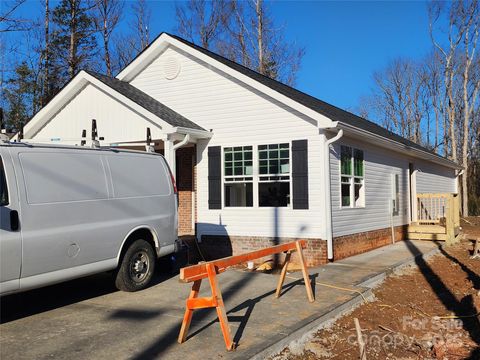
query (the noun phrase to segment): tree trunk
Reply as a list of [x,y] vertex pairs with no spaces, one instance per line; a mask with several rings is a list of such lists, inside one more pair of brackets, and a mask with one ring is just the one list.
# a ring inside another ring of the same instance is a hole
[[41,106],[44,106],[48,100],[49,96],[50,81],[49,76],[49,54],[50,50],[49,35],[49,0],[45,0],[45,20],[44,24],[45,38],[44,66],[43,87],[43,96],[41,96]]
[[68,64],[69,70],[68,68],[69,77],[73,79],[76,69],[75,63],[76,53],[76,41],[75,37],[76,31],[76,14],[77,0],[71,0],[70,27],[70,34],[69,55]]
[[103,22],[103,40],[104,46],[105,62],[107,74],[108,76],[112,76],[111,62],[109,49],[108,32],[108,28],[107,19],[106,16]]
[[258,63],[258,69],[259,73],[264,74],[265,74],[264,58],[263,47],[263,17],[262,0],[257,0],[256,5],[257,25],[257,29]]

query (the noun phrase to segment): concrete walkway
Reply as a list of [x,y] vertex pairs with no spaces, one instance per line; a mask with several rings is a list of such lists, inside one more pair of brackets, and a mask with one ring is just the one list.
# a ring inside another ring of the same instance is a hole
[[[350,292],[317,285],[314,288],[316,300],[312,305],[307,301],[304,285],[300,279],[301,273],[290,273],[284,287],[283,296],[277,300],[273,296],[278,276],[230,270],[218,277],[222,290],[232,331],[239,346],[235,352],[226,351],[214,310],[197,310],[194,314],[188,340],[181,345],[176,342],[190,285],[178,283],[178,276],[161,276],[156,279],[156,285],[144,291],[136,293],[115,292],[107,275],[99,275],[1,299],[0,359],[102,359],[106,358],[123,359],[198,359],[225,358],[232,359],[261,358],[280,350],[290,342],[346,310],[362,302],[362,296],[357,292]],[[413,263],[414,257],[433,253],[437,247],[433,242],[408,241],[401,242],[321,267],[310,269],[310,275],[320,282],[358,290],[367,298],[371,293],[370,286],[384,278],[387,274],[403,264]],[[208,288],[205,281],[201,296],[208,296]]]

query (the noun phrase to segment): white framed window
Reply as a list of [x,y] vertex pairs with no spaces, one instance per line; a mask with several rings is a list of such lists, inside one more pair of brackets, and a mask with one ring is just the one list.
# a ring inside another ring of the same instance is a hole
[[258,145],[258,203],[259,207],[288,207],[290,204],[290,176],[291,172],[290,167],[290,143],[280,143],[280,144]]
[[392,191],[391,195],[392,213],[393,216],[399,215],[400,209],[399,211],[400,205],[400,200],[399,179],[399,175],[397,174],[392,174],[391,179],[391,187]]
[[365,203],[364,164],[364,155],[363,150],[361,150],[347,146],[341,145],[340,168],[340,181],[341,203],[341,207],[345,208],[360,207],[364,207]]
[[223,152],[224,168],[224,207],[253,207],[253,146],[237,146],[235,147],[225,147]]

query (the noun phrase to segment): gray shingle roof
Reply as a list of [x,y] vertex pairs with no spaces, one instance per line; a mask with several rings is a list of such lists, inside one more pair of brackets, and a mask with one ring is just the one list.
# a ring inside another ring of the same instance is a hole
[[205,129],[184,117],[132,85],[128,83],[105,75],[90,71],[86,71],[86,72],[114,90],[128,98],[148,111],[175,127],[182,127],[199,130],[205,130]]
[[232,61],[226,58],[201,47],[177,36],[166,33],[170,36],[233,69],[292,99],[301,104],[335,121],[349,125],[389,139],[412,148],[427,152],[458,166],[457,164],[441,156],[429,149],[392,132],[373,122],[358,116],[321,100],[268,77]]

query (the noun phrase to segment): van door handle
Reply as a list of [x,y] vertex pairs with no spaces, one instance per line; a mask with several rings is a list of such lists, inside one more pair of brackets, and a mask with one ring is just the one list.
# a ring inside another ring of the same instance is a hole
[[14,210],[11,210],[10,213],[10,227],[12,231],[17,231],[19,228],[19,218],[18,211]]

